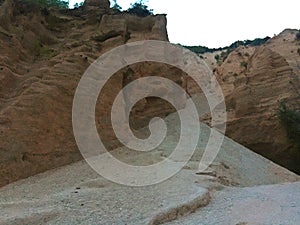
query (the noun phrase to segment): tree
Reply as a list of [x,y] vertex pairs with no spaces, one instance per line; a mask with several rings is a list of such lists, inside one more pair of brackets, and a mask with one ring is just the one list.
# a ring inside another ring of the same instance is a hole
[[74,8],[78,8],[83,6],[83,2],[79,2],[81,3],[76,3],[74,4]]
[[153,15],[153,9],[148,9],[148,7],[143,0],[138,0],[140,1],[133,3],[135,4],[131,4],[130,8],[128,9],[127,10],[128,13],[136,15],[140,17],[145,17],[151,15]]
[[122,8],[117,2],[117,0],[113,0],[113,4],[112,9],[113,9],[120,12],[122,9]]
[[64,9],[68,9],[69,7],[69,1],[61,0],[24,0],[24,2],[27,2],[40,5],[41,7],[48,8],[55,7]]
[[65,9],[69,8],[69,1],[59,0],[48,0],[47,2],[49,7],[52,7],[65,8]]

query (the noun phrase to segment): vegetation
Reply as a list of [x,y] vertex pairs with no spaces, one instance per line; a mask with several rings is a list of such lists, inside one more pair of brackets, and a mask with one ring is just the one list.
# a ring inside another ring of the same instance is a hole
[[240,63],[241,67],[245,67],[247,70],[248,64],[248,63],[244,61]]
[[222,51],[220,55],[218,54],[214,56],[216,57],[214,57],[218,64],[219,65],[220,65],[225,61],[229,54],[230,54],[231,50],[227,49],[226,51]]
[[33,41],[33,54],[34,52],[35,56],[38,56],[44,58],[50,58],[55,56],[56,54],[57,56],[57,51],[53,50],[54,49],[49,48],[49,46],[43,44],[39,41],[35,40],[37,41]]
[[298,53],[300,56],[300,49],[299,47],[297,51]]
[[122,8],[117,2],[117,0],[113,0],[113,4],[112,9],[118,12],[121,12]]
[[199,54],[210,53],[218,50],[216,49],[211,49],[207,47],[203,46],[182,46],[184,47],[195,53]]
[[221,59],[223,63],[227,58],[229,54],[234,50],[232,49],[228,48],[230,49],[225,50],[227,51],[222,51],[221,55]]
[[[224,51],[225,49],[225,53],[223,54],[227,54],[227,55],[235,49],[240,46],[259,46],[265,43],[270,39],[270,37],[267,37],[263,38],[258,38],[253,40],[237,41],[232,44],[229,46],[221,48],[210,48],[203,46],[182,46],[198,54],[211,53],[217,51]],[[224,61],[226,58],[227,57],[223,57]]]
[[25,2],[34,3],[32,4],[37,4],[42,7],[44,8],[48,8],[55,7],[65,9],[69,8],[69,1],[61,0],[22,0]]
[[300,40],[300,31],[298,31],[296,35],[296,40]]
[[287,131],[288,137],[292,140],[300,147],[300,112],[298,112],[288,108],[286,104],[283,101],[280,105],[279,112],[279,117],[284,126],[286,127]]
[[291,153],[290,154],[292,155],[293,161],[291,164],[292,168],[295,172],[300,173],[300,112],[298,112],[294,110],[287,107],[286,103],[282,102],[280,105],[279,110],[279,118],[281,122],[285,128],[287,132],[288,137],[291,141],[294,147],[291,149]]
[[79,2],[81,3],[76,3],[74,4],[74,8],[79,8],[83,6],[84,2]]
[[214,55],[216,56],[214,57],[216,61],[219,61],[220,59],[220,55],[216,54],[218,55]]
[[133,3],[135,4],[131,4],[130,8],[126,10],[126,12],[140,17],[145,17],[151,15],[153,15],[153,11],[152,9],[148,9],[148,7],[145,3],[144,0],[138,0],[140,1]]

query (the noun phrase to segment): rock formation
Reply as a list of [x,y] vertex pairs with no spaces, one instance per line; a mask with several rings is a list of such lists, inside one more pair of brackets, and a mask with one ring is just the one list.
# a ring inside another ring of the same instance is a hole
[[[127,66],[112,76],[100,94],[96,107],[96,122],[99,135],[106,146],[116,158],[133,166],[143,166],[165,161],[171,162],[172,167],[185,165],[176,175],[157,184],[136,188],[110,182],[98,174],[84,161],[72,163],[81,159],[81,155],[77,148],[72,130],[72,106],[75,90],[85,70],[102,54],[125,43],[143,40],[168,40],[165,14],[140,18],[109,9],[109,0],[87,0],[83,6],[73,10],[44,9],[27,1],[13,0],[0,0],[0,206],[0,224],[40,224],[47,223],[70,224],[161,224],[165,223],[178,224],[283,224],[290,220],[292,225],[300,221],[299,176],[255,153],[226,137],[213,163],[204,171],[199,171],[200,160],[207,146],[212,130],[201,122],[201,135],[195,144],[194,155],[186,162],[172,154],[181,136],[190,141],[198,125],[189,117],[187,129],[182,132],[178,115],[170,104],[156,98],[141,99],[134,107],[130,115],[131,126],[137,136],[145,137],[150,134],[146,126],[151,118],[159,116],[164,117],[169,133],[158,148],[148,152],[137,152],[120,145],[115,136],[110,121],[111,106],[119,91],[133,80],[146,76],[160,76],[168,78],[185,88],[191,95],[201,91],[183,72],[169,65],[147,62]],[[298,49],[300,44],[295,38],[295,30],[287,30],[261,47],[240,47],[233,51],[221,65],[215,68],[214,56],[211,52],[207,58],[224,91],[228,112],[227,135],[263,155],[288,167],[291,159],[289,152],[291,144],[277,114],[280,102],[284,101],[293,108],[299,109],[300,70]],[[153,178],[160,174],[164,175],[174,168],[162,167],[161,173],[153,173]],[[124,170],[123,179],[134,178],[135,185],[139,180]],[[137,93],[133,92],[122,95],[125,101]],[[41,174],[14,183],[10,182],[37,174]],[[195,101],[199,112],[202,106]],[[109,172],[120,172],[112,168]],[[120,109],[120,116],[126,113]],[[197,100],[198,94],[192,97]]]
[[256,47],[240,47],[233,51],[229,55],[223,63],[215,69],[215,73],[222,87],[226,100],[226,104],[228,112],[227,135],[236,141],[262,155],[293,170],[290,163],[294,160],[290,154],[290,150],[293,146],[287,135],[286,130],[279,120],[278,113],[279,107],[281,102],[286,102],[288,105],[296,110],[300,110],[300,57],[296,50],[299,49],[300,42],[295,39],[296,30],[286,30],[270,40],[262,46]]
[[[165,15],[158,15],[141,18],[127,14],[116,14],[110,10],[108,0],[100,1],[86,1],[83,7],[72,10],[47,10],[23,1],[13,0],[5,0],[0,7],[0,125],[0,186],[25,177],[79,160],[81,156],[77,148],[72,131],[71,114],[74,93],[81,76],[91,63],[105,52],[124,43],[150,39],[168,41]],[[102,115],[97,122],[100,135],[107,147],[112,149],[120,144],[116,140],[110,123],[106,123],[110,114],[109,108],[115,96],[123,86],[127,70],[131,70],[135,78],[144,76],[145,72],[142,65],[134,65],[130,68],[125,68],[114,76],[106,86],[105,99],[97,105],[97,111]],[[135,106],[140,110],[130,116],[138,121],[156,116],[164,116],[173,111],[172,107],[157,99],[145,99]],[[180,84],[182,72],[165,65],[160,65],[152,63],[145,63],[148,74],[170,77]],[[132,125],[137,129],[143,125],[137,123]],[[154,110],[149,110],[149,104],[154,105]]]
[[[126,13],[117,13],[109,8],[109,0],[97,1],[86,1],[83,7],[71,10],[43,9],[29,2],[14,0],[6,0],[0,2],[0,128],[0,186],[25,177],[79,160],[81,156],[76,146],[72,131],[71,117],[72,103],[75,90],[82,75],[89,65],[102,54],[122,44],[142,40],[168,40],[165,14],[140,18]],[[292,107],[299,108],[300,73],[298,48],[299,50],[299,41],[295,40],[295,30],[287,30],[260,47],[241,47],[233,51],[227,58],[223,64],[215,69],[215,73],[222,86],[226,99],[228,114],[227,135],[247,147],[289,168],[291,159],[289,152],[291,144],[277,114],[280,102],[285,101]],[[168,77],[184,87],[183,72],[175,68],[150,62],[128,66],[117,73],[106,85],[104,98],[99,98],[96,113],[99,135],[110,150],[121,145],[116,139],[109,120],[111,105],[116,95],[128,82],[128,75],[135,79],[150,74]],[[148,98],[140,101],[129,116],[133,129],[138,129],[146,125],[151,117],[167,115],[175,109],[164,101],[154,98]],[[200,90],[189,79],[187,85],[189,95],[196,93]],[[209,66],[213,68],[216,64],[212,65],[213,54],[209,54]]]

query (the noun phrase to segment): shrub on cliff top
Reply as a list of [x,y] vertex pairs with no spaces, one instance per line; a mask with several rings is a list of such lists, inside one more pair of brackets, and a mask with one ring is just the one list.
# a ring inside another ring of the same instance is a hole
[[153,15],[153,11],[152,9],[148,9],[148,8],[147,4],[146,6],[143,0],[139,0],[141,1],[136,2],[133,4],[131,4],[130,8],[125,11],[131,14],[133,14],[140,17],[145,17],[151,15]]
[[22,1],[27,2],[39,5],[44,8],[48,8],[55,7],[65,9],[69,8],[69,1],[61,0],[24,0]]
[[121,12],[122,8],[117,2],[117,0],[113,0],[113,4],[112,9],[118,12]]

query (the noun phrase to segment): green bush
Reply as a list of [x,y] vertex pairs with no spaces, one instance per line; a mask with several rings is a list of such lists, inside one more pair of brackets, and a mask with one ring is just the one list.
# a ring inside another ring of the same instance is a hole
[[283,101],[280,105],[279,110],[279,118],[286,130],[288,138],[291,140],[293,146],[291,150],[290,149],[290,153],[292,157],[291,167],[290,169],[294,171],[299,174],[300,174],[300,112],[298,112],[292,109],[288,108],[286,104]]
[[216,61],[219,61],[220,59],[220,55],[216,54],[218,55],[214,55],[216,56],[214,57]]
[[140,17],[145,17],[151,15],[153,15],[153,11],[152,9],[148,9],[148,8],[147,4],[146,6],[143,0],[139,0],[141,1],[136,2],[133,4],[131,4],[130,8],[125,11],[131,14],[133,14]]
[[75,3],[74,6],[75,9],[78,8],[82,7],[84,3],[85,2],[81,2],[79,3]]
[[215,51],[208,48],[209,47],[199,46],[182,46],[197,54],[203,54],[209,52],[213,52]]
[[50,58],[55,56],[56,54],[57,56],[57,51],[56,51],[53,49],[49,48],[49,46],[45,45],[44,45],[39,41],[35,40],[37,41],[33,41],[33,54],[34,52],[35,56],[45,58]]
[[112,9],[118,12],[121,12],[122,8],[117,2],[117,0],[113,0],[113,4]]
[[248,63],[244,61],[240,63],[241,67],[245,67],[247,70],[248,64]]
[[25,2],[34,3],[32,4],[37,4],[44,8],[48,8],[55,7],[65,9],[69,8],[69,1],[61,0],[22,0]]
[[288,137],[292,140],[300,147],[300,112],[298,112],[288,108],[284,102],[283,101],[280,105],[279,112],[279,117],[282,123],[285,127],[287,131]]
[[[227,55],[235,49],[240,46],[247,46],[245,47],[252,46],[259,46],[265,44],[270,38],[271,37],[267,37],[263,38],[258,38],[253,40],[237,41],[233,43],[229,46],[218,48],[210,48],[203,46],[182,46],[198,54],[211,53],[217,51],[223,51],[225,50]],[[227,57],[223,58],[225,60],[226,58]]]
[[222,51],[221,56],[222,61],[224,62],[232,51],[234,50],[232,49],[227,49],[226,51]]

